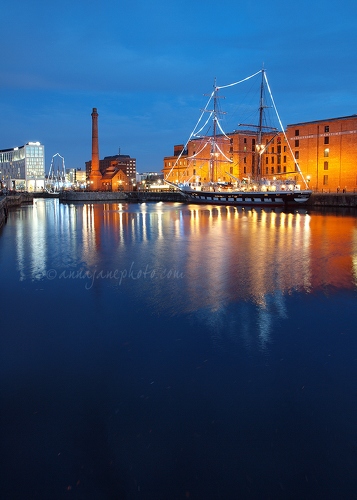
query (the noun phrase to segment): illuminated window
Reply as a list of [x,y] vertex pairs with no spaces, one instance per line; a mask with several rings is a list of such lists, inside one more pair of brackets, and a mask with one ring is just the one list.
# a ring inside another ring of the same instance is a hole
[[324,157],[329,157],[329,148],[325,148],[324,153]]

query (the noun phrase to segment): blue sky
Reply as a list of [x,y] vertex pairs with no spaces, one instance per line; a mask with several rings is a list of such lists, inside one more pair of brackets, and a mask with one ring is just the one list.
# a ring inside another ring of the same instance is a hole
[[172,154],[174,144],[185,143],[207,99],[204,95],[211,92],[215,77],[218,85],[224,85],[254,73],[264,65],[283,124],[357,114],[357,4],[356,0],[285,2],[210,0],[204,2],[167,0],[155,3],[142,0],[63,1],[57,2],[34,0],[30,2],[3,0],[1,10],[0,149],[12,148],[30,141],[41,141],[45,146],[47,172],[53,155],[57,153],[64,157],[67,168],[84,168],[84,163],[91,158],[91,114],[93,106],[98,108],[100,158],[120,152],[136,158],[138,171],[161,170],[164,156]]

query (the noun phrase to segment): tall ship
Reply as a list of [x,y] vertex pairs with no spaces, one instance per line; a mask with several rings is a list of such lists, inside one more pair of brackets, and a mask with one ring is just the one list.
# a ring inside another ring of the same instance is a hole
[[[197,203],[243,206],[281,206],[285,207],[306,203],[312,193],[293,154],[280,119],[269,85],[265,69],[263,69],[244,79],[225,86],[218,86],[214,83],[213,89],[196,125],[188,140],[165,173],[164,181],[179,190],[188,202]],[[222,112],[218,101],[223,97],[218,93],[221,89],[237,85],[260,76],[261,78],[259,87],[257,124],[241,124],[237,126],[250,131],[251,148],[243,147],[247,154],[252,155],[250,172],[246,174],[246,168],[239,166],[240,176],[233,175],[238,166],[234,166],[233,143],[232,134],[227,134],[223,129],[221,122]],[[294,166],[290,171],[278,168],[269,168],[262,162],[275,140],[278,144],[276,149],[290,154]],[[265,115],[268,108],[273,108],[279,128],[268,126]],[[193,151],[189,155],[187,146],[194,144]]]

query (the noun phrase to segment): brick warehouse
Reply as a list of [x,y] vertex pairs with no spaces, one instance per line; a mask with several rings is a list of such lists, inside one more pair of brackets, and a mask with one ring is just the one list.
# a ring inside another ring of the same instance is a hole
[[[291,152],[298,163],[303,175],[312,189],[316,191],[334,192],[338,190],[357,191],[357,115],[344,117],[291,124],[287,126],[285,133],[288,144],[282,132],[274,137],[270,134],[263,134],[262,142],[268,145],[262,156],[261,167],[261,176],[269,178],[277,176],[299,179]],[[217,180],[228,181],[235,177],[239,178],[256,176],[256,152],[257,134],[249,130],[242,130],[227,134],[228,139],[221,135],[219,147],[230,160],[221,164],[219,172],[215,172]],[[195,139],[190,141],[181,155],[184,145],[178,145],[174,146],[174,155],[164,158],[163,176],[173,182],[182,182],[193,177],[204,182],[208,180],[209,163],[210,153],[208,144],[205,148],[200,148],[200,139]],[[177,165],[172,169],[177,160]],[[193,160],[189,159],[194,156]]]
[[310,182],[312,189],[320,191],[337,191],[338,188],[354,192],[357,188],[357,115],[295,124],[287,126],[286,134],[290,143],[295,156],[304,175]]

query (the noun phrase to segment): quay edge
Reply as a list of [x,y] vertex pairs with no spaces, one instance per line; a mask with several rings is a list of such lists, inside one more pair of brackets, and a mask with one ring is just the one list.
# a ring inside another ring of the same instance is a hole
[[79,201],[122,201],[135,202],[152,201],[183,202],[184,199],[180,192],[152,192],[142,191],[120,192],[75,192],[65,191],[60,193],[59,198],[61,202]]
[[[60,201],[117,201],[140,202],[148,201],[179,202],[186,202],[182,194],[176,191],[168,192],[133,191],[131,192],[74,192],[66,191],[59,194]],[[302,205],[298,204],[296,206],[313,208],[328,207],[357,208],[357,193],[313,193],[308,201]]]
[[6,198],[7,197],[4,196],[0,197],[0,229],[5,222],[7,217],[7,211]]
[[6,196],[4,195],[0,196],[0,229],[4,225],[7,219],[9,209],[20,206],[24,203],[32,203],[33,199],[33,195],[24,193],[20,193],[17,195]]
[[334,207],[339,208],[357,208],[357,193],[313,193],[308,201],[303,205],[310,208]]

